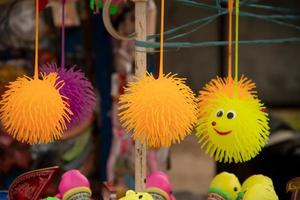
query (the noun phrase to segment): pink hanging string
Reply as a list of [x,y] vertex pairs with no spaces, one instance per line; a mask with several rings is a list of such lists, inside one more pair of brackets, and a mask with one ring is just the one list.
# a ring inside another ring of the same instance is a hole
[[62,0],[62,16],[61,31],[61,67],[64,68],[65,68],[65,0]]

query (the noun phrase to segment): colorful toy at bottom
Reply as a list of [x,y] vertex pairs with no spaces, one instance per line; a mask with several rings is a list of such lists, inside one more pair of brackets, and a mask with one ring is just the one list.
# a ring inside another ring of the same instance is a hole
[[172,194],[171,185],[169,179],[169,177],[164,172],[158,171],[153,173],[146,178],[146,191],[152,195],[155,200],[156,198],[154,197],[159,196],[167,200],[176,200],[176,199]]
[[238,194],[241,190],[241,185],[238,179],[234,174],[226,172],[223,172],[215,176],[211,183],[208,193],[208,200],[234,200],[237,198]]
[[149,194],[145,192],[135,192],[131,190],[130,190],[126,192],[126,196],[118,200],[154,200],[152,196]]
[[84,200],[90,200],[92,193],[90,189],[90,184],[88,180],[85,176],[81,174],[79,170],[70,170],[66,172],[65,172],[62,177],[59,186],[59,194],[55,196],[63,200],[73,200],[77,199]]
[[246,179],[242,185],[242,191],[239,199],[248,200],[278,200],[278,197],[275,191],[272,180],[269,177],[261,175],[253,175]]
[[256,175],[253,175],[249,177],[243,182],[242,187],[242,191],[244,192],[246,191],[254,185],[257,184],[261,184],[271,188],[275,187],[273,185],[273,184],[272,180],[268,177],[260,174]]
[[251,176],[243,182],[242,186],[241,186],[237,177],[233,174],[227,172],[223,172],[215,176],[211,183],[208,194],[208,200],[278,200],[278,197],[275,191],[272,180],[269,177],[261,175],[255,175]]

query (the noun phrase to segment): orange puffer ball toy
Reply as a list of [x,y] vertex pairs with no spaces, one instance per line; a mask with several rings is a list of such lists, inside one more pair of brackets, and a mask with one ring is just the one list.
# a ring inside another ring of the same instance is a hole
[[59,87],[57,90],[57,84],[62,84],[56,82],[58,78],[56,73],[53,73],[46,76],[42,76],[42,79],[33,79],[27,76],[19,77],[16,81],[12,82],[8,85],[8,89],[3,95],[0,104],[1,105],[0,114],[1,121],[8,133],[9,134],[19,141],[31,144],[42,143],[47,143],[59,138],[66,128],[66,121],[69,121],[72,113],[67,103],[67,99],[59,94]]

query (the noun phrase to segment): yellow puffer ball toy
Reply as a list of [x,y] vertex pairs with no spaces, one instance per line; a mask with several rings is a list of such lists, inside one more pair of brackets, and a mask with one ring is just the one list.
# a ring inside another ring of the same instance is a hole
[[152,196],[149,194],[145,192],[136,192],[132,190],[128,190],[126,193],[126,196],[122,198],[118,199],[121,200],[154,200]]
[[119,101],[120,105],[119,109],[120,111],[119,115],[121,123],[127,132],[132,132],[133,139],[137,139],[142,142],[146,141],[147,145],[154,148],[167,147],[174,143],[178,143],[186,137],[192,130],[197,121],[198,113],[196,99],[192,91],[188,86],[184,84],[185,79],[179,78],[171,74],[163,75],[156,79],[152,74],[148,74],[145,76],[137,78],[135,82],[130,82],[125,89],[125,94],[121,96]]
[[57,73],[52,73],[46,76],[42,76],[42,79],[33,79],[27,76],[19,77],[16,81],[12,82],[7,86],[8,88],[3,95],[0,104],[1,105],[0,114],[1,121],[8,134],[17,140],[22,142],[26,142],[30,144],[47,143],[59,138],[62,136],[63,132],[66,128],[66,121],[70,120],[70,116],[72,113],[67,103],[67,99],[61,96],[57,87],[61,82],[57,83]]
[[256,96],[255,88],[255,84],[250,80],[245,77],[242,77],[237,83],[230,78],[220,78],[214,79],[208,83],[200,93],[199,99],[200,117],[196,131],[197,131],[196,135],[199,139],[202,148],[204,148],[206,153],[217,161],[222,162],[235,162],[235,163],[248,161],[259,153],[268,140],[269,134],[268,115],[265,111],[265,107]]
[[215,176],[210,185],[209,189],[209,193],[214,193],[226,200],[234,200],[236,199],[238,194],[241,190],[241,185],[238,179],[234,174],[226,172],[223,172]]

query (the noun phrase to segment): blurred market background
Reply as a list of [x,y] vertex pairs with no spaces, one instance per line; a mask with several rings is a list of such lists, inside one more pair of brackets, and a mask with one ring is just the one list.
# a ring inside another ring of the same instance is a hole
[[[46,145],[37,145],[29,146],[18,142],[9,137],[1,127],[0,137],[0,190],[6,190],[14,178],[20,174],[29,170],[57,165],[61,166],[61,172],[74,168],[78,169],[90,179],[95,198],[100,198],[101,183],[107,180],[114,183],[120,195],[134,186],[133,152],[133,142],[120,126],[117,117],[117,98],[124,92],[123,88],[134,72],[134,41],[118,41],[112,38],[104,28],[101,16],[101,8],[97,11],[91,9],[89,0],[69,0],[66,7],[66,46],[67,66],[75,65],[81,68],[93,83],[98,97],[97,107],[93,117],[87,119],[65,134],[63,140]],[[245,74],[257,84],[258,95],[266,105],[270,115],[271,139],[260,155],[245,164],[217,164],[202,151],[195,137],[191,135],[182,142],[167,149],[156,150],[150,149],[147,157],[148,171],[163,170],[170,176],[173,191],[178,200],[205,199],[210,182],[215,174],[224,170],[234,172],[242,180],[255,173],[262,173],[272,178],[280,199],[288,199],[290,195],[284,190],[287,181],[300,175],[300,42],[276,44],[240,45],[240,74]],[[0,0],[0,90],[2,94],[5,90],[5,85],[20,75],[33,73],[34,38],[34,0]],[[288,16],[280,22],[292,22],[293,26],[286,26],[253,17],[240,17],[240,40],[288,38],[300,37],[300,1],[294,0],[279,1],[275,0],[243,0],[248,5],[241,8],[248,12],[263,15],[275,16],[280,14]],[[188,85],[197,93],[212,77],[226,75],[226,46],[210,46],[206,47],[182,48],[171,48],[166,50],[166,71],[171,71],[187,78]],[[40,20],[39,61],[40,65],[47,63],[60,63],[60,1],[51,0],[46,8],[40,12]],[[215,14],[217,10],[191,6],[185,1],[166,0],[166,29],[170,29],[187,23],[191,21]],[[227,20],[226,15],[217,18],[199,29],[195,26],[186,28],[183,32],[194,31],[176,40],[181,41],[195,42],[227,40]],[[111,17],[117,30],[125,35],[134,32],[134,7],[132,2],[125,1],[118,5]],[[148,19],[157,28],[159,24],[159,1],[149,0],[149,9],[148,14],[155,17]],[[150,51],[148,55],[148,70],[156,74],[159,56],[157,51]],[[195,2],[204,3],[222,8],[226,3],[221,0],[195,0]],[[155,34],[158,29],[152,28],[149,34]],[[289,19],[290,13],[298,17]],[[262,9],[267,5],[274,9]]]

